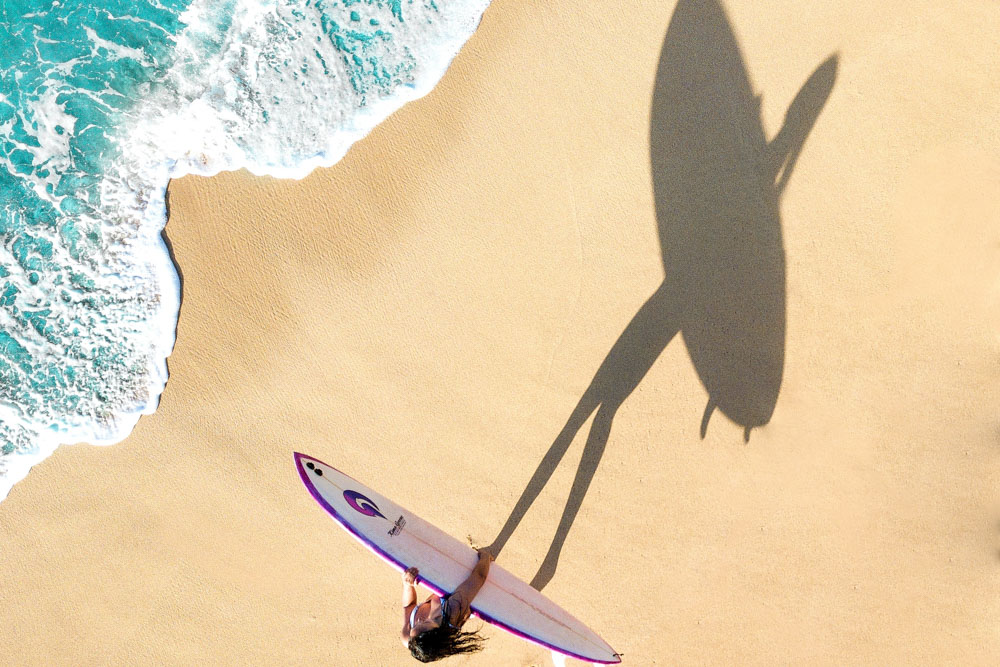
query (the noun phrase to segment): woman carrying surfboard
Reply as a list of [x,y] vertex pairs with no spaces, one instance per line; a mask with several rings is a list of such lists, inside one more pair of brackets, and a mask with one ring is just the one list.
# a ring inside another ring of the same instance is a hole
[[[440,626],[445,618],[449,627],[460,627],[469,617],[472,603],[480,619],[554,651],[591,663],[618,664],[621,657],[599,635],[539,592],[498,565],[491,565],[492,555],[481,551],[477,554],[464,544],[351,477],[315,458],[296,452],[294,458],[300,479],[314,499],[339,525],[389,564],[401,570],[418,563],[424,568],[420,578],[435,591],[455,591],[444,599],[434,596],[418,606],[413,588],[419,575],[415,568],[404,577],[403,605],[404,613],[403,643],[409,647],[413,628],[423,636],[416,643],[425,660],[443,657],[446,653],[420,649],[420,644],[431,646],[434,635],[422,630]],[[472,643],[458,643],[458,653],[475,651],[483,641],[473,633],[463,633],[474,638]],[[453,647],[456,643],[449,640],[446,644]]]
[[420,604],[416,603],[416,582],[419,571],[414,566],[403,572],[403,586],[402,599],[404,622],[400,635],[402,641],[413,657],[422,662],[432,662],[451,655],[476,652],[482,649],[483,638],[477,633],[461,631],[461,627],[471,615],[471,603],[486,581],[493,555],[485,549],[478,549],[479,560],[469,577],[451,594],[443,597],[433,594]]

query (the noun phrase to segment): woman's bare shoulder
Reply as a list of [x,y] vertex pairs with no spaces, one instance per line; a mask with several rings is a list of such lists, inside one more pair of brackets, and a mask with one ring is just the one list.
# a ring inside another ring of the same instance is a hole
[[471,600],[469,600],[462,590],[458,590],[448,597],[447,609],[448,615],[448,622],[455,627],[460,627],[468,618],[471,612]]

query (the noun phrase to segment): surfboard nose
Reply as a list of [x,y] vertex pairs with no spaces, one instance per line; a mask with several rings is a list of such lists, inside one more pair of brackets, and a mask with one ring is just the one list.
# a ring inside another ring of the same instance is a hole
[[322,477],[323,471],[320,466],[321,462],[314,458],[299,452],[293,452],[295,464],[301,480],[308,488],[312,488],[314,485],[313,477]]
[[300,468],[305,467],[310,469],[314,469],[315,465],[321,463],[318,459],[299,452],[293,452],[295,464]]

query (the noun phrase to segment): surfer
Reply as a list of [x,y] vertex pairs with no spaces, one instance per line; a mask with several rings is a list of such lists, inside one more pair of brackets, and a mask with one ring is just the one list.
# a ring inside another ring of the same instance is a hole
[[419,569],[412,567],[403,572],[403,587],[402,598],[404,622],[400,635],[402,641],[413,657],[422,662],[432,662],[451,655],[476,652],[482,649],[484,639],[476,632],[462,632],[461,628],[471,615],[470,605],[486,581],[493,555],[485,549],[478,549],[479,561],[467,579],[451,594],[443,597],[433,594],[420,604],[416,603],[416,582]]

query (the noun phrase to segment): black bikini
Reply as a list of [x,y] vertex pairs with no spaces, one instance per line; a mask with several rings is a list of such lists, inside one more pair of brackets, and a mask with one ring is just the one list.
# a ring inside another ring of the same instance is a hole
[[450,621],[450,617],[448,611],[448,603],[450,599],[450,595],[441,599],[442,623],[450,627],[457,629]]
[[[448,603],[451,595],[441,598],[442,624],[455,629],[459,629],[451,623],[448,611]],[[410,627],[413,628],[415,617],[416,612],[420,605],[416,605],[410,615]]]

